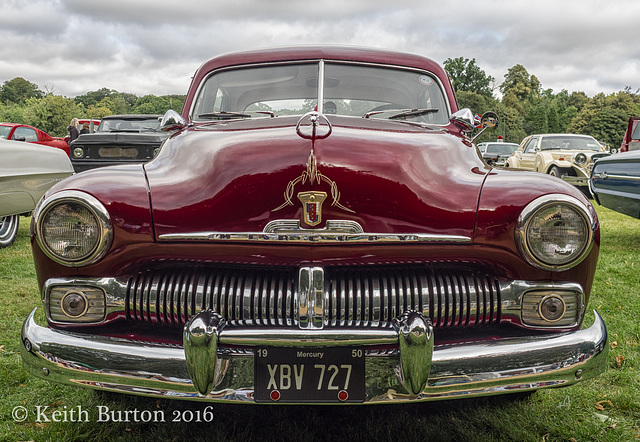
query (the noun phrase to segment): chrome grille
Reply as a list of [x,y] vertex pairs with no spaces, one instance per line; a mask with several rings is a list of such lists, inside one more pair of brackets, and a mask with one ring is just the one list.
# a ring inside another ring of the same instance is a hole
[[293,325],[294,307],[294,299],[297,283],[297,271],[293,269],[267,269],[210,268],[176,269],[172,268],[153,270],[138,274],[130,279],[127,289],[127,316],[131,319],[149,322],[184,326],[189,317],[204,309],[213,309],[230,321],[244,320],[260,325]]
[[[323,321],[326,326],[341,327],[386,326],[406,310],[417,310],[430,317],[435,327],[454,328],[493,324],[500,321],[500,285],[497,278],[466,268],[443,268],[427,266],[402,266],[398,267],[345,267],[324,269]],[[134,275],[127,284],[127,318],[138,321],[179,326],[184,325],[189,317],[206,308],[214,309],[229,321],[241,321],[248,325],[293,326],[298,324],[298,268],[211,267],[173,268],[147,270]]]
[[498,322],[500,318],[500,293],[498,280],[471,270],[434,268],[422,266],[385,269],[340,269],[327,271],[326,286],[329,292],[329,326],[362,326],[373,325],[379,321],[391,321],[407,310],[418,310],[431,319],[435,327],[463,327],[488,324]]

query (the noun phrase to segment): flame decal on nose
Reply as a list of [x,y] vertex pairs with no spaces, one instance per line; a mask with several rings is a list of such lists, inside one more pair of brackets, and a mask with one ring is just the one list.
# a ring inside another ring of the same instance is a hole
[[[355,213],[354,211],[344,206],[339,202],[340,194],[336,183],[324,175],[318,170],[317,163],[314,152],[312,147],[305,169],[299,177],[289,182],[284,194],[284,203],[272,211],[274,212],[280,210],[285,207],[294,205],[293,198],[296,185],[301,184],[305,184],[308,180],[311,185],[323,182],[329,184],[331,189],[332,205],[351,213]],[[302,199],[303,195],[312,194],[318,195],[323,194],[324,196],[319,203],[315,202],[315,207],[308,209],[305,207],[305,222],[310,225],[317,225],[320,221],[314,224],[306,219],[309,213],[309,210],[313,210],[317,211],[317,215],[320,216],[321,205],[327,195],[325,192],[302,192],[297,195],[303,205],[308,204]]]

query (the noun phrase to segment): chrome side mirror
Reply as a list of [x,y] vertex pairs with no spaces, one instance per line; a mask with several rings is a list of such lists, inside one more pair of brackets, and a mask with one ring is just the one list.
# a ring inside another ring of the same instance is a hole
[[491,111],[487,111],[482,115],[480,120],[482,129],[471,139],[472,143],[476,139],[488,128],[493,129],[497,128],[499,123],[499,118],[496,112]]
[[471,110],[467,108],[464,108],[454,113],[451,118],[450,121],[455,124],[462,128],[464,132],[471,131],[474,127],[474,116]]
[[487,111],[482,115],[481,120],[481,124],[483,128],[493,128],[497,127],[499,122],[499,118],[497,114],[495,112],[491,111]]
[[164,115],[161,120],[160,126],[160,130],[167,132],[181,129],[187,126],[186,120],[178,113],[170,108]]

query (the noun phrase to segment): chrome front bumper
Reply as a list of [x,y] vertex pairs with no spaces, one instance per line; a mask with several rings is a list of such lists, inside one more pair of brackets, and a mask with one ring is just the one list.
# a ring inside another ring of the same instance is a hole
[[[295,335],[264,334],[265,330],[252,331],[238,330],[230,326],[212,332],[220,347],[214,348],[214,354],[200,353],[198,361],[189,361],[182,346],[158,344],[61,331],[35,324],[35,308],[23,325],[21,354],[26,371],[44,379],[67,384],[139,395],[207,401],[232,402],[253,402],[254,354],[251,346],[259,342],[261,346],[283,346],[283,338],[290,346],[315,347],[342,345],[391,346],[391,351],[366,350],[365,363],[365,403],[391,403],[411,401],[425,401],[496,394],[570,385],[595,376],[605,370],[608,351],[606,326],[596,311],[594,324],[589,328],[567,333],[434,346],[417,335],[418,346],[407,349],[403,329],[373,330],[357,334],[340,331],[329,332],[322,330],[301,331]],[[406,382],[412,370],[420,372],[421,368],[408,366],[416,352],[411,349],[418,348],[422,359],[426,353],[431,365],[425,385],[414,392],[418,375]],[[192,381],[190,374],[194,366],[200,371],[209,371],[207,379]],[[208,394],[201,394],[195,386],[198,382],[212,385]],[[191,330],[191,337],[199,338],[198,330]],[[405,325],[410,328],[412,323],[410,319]]]

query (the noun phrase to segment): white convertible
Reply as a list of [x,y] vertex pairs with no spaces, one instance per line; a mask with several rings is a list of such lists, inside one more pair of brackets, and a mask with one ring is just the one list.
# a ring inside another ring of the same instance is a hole
[[16,236],[19,223],[19,216],[31,212],[42,195],[54,184],[73,174],[73,170],[69,158],[63,150],[41,145],[0,139],[0,248],[6,247],[12,244]]

